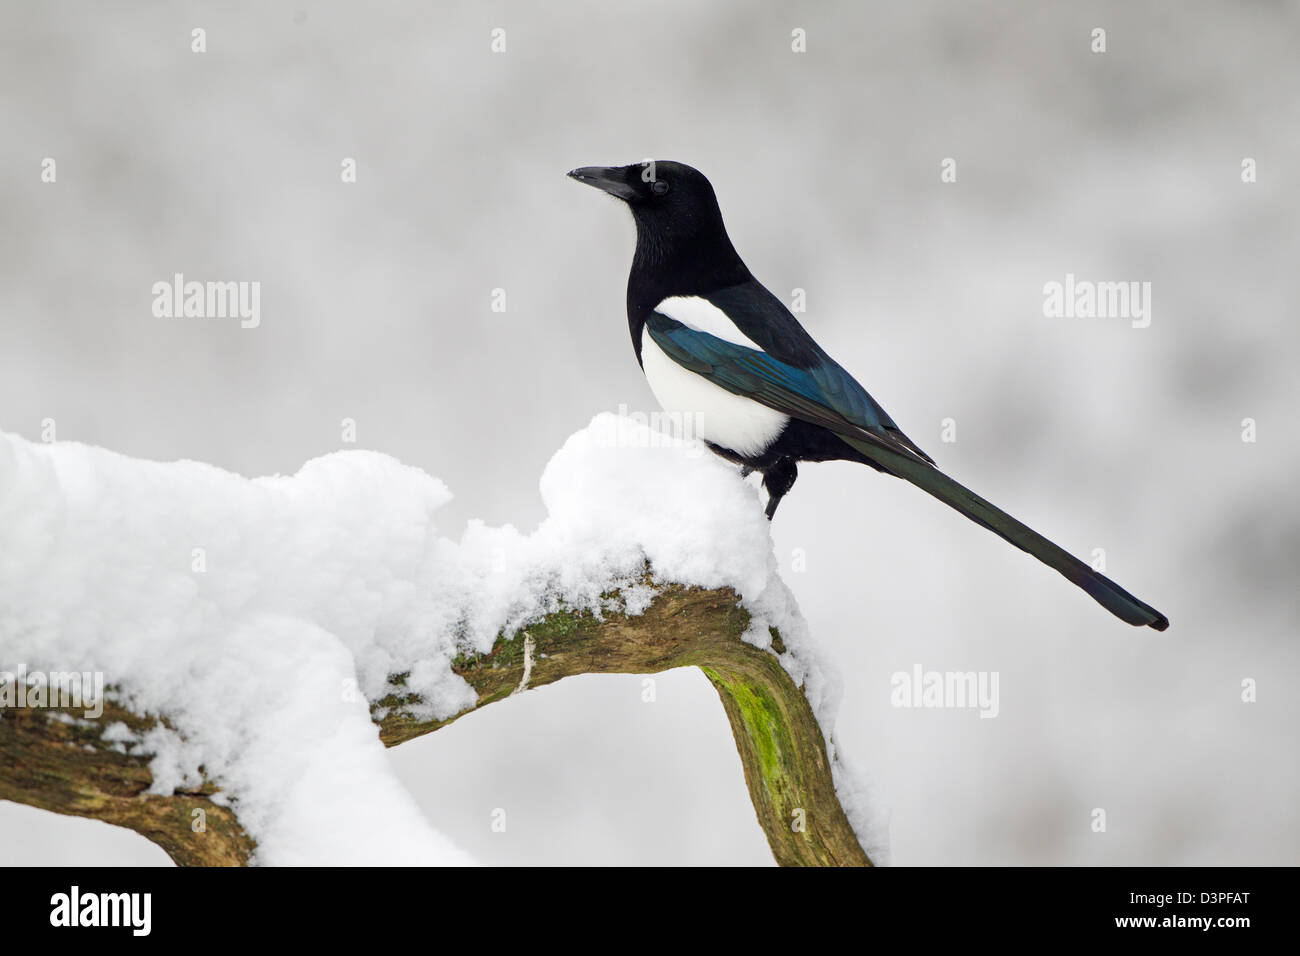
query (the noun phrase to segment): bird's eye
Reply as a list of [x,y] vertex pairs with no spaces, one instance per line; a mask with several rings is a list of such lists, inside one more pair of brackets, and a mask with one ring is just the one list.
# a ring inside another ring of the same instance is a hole
[[669,184],[663,180],[655,180],[651,185],[651,190],[654,195],[659,196],[666,194],[669,190]]

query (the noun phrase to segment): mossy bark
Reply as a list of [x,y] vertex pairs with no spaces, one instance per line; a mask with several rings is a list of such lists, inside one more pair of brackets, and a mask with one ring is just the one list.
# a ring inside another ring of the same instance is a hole
[[148,757],[121,752],[100,738],[105,726],[120,720],[136,731],[148,729],[154,723],[106,702],[100,720],[84,721],[80,711],[52,709],[6,709],[0,713],[0,798],[59,813],[93,818],[132,829],[162,848],[178,865],[233,866],[246,864],[254,846],[231,810],[212,801],[213,785],[163,796],[147,793],[152,781]]
[[[773,655],[739,640],[750,619],[733,591],[666,586],[641,615],[558,612],[541,619],[509,639],[499,639],[490,654],[459,657],[452,666],[478,693],[477,709],[522,690],[583,673],[654,673],[682,666],[700,666],[718,692],[732,729],[755,811],[777,862],[782,865],[870,865],[835,795],[824,738],[805,697]],[[0,798],[59,812],[91,817],[133,829],[163,848],[178,865],[237,865],[247,862],[255,846],[229,810],[211,801],[212,787],[165,797],[146,793],[151,782],[147,758],[121,753],[100,739],[102,725],[121,719],[137,730],[148,722],[109,706],[98,726],[61,722],[48,710],[7,711],[0,720]],[[419,721],[401,711],[407,699],[394,696],[374,704],[382,741],[390,747],[440,728],[456,719]],[[206,819],[202,832],[193,827],[198,818]]]

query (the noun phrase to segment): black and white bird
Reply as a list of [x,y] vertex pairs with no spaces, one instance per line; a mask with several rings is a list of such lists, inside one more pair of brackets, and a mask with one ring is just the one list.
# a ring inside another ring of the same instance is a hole
[[695,432],[716,453],[740,465],[744,475],[758,470],[769,496],[766,511],[769,520],[796,480],[798,461],[852,460],[906,480],[1050,566],[1126,622],[1164,630],[1169,624],[1164,616],[1058,546],[943,474],[930,457],[908,438],[864,388],[814,341],[781,301],[751,275],[728,237],[712,185],[699,171],[677,162],[657,161],[618,167],[583,167],[567,175],[625,201],[636,224],[636,246],[627,288],[627,314],[635,353],[653,392],[665,410],[687,416]]

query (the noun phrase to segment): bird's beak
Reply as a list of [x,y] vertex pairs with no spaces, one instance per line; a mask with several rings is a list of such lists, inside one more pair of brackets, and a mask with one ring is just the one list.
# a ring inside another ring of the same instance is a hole
[[637,190],[626,180],[627,169],[616,167],[582,167],[570,171],[566,174],[575,180],[597,188],[624,201],[631,201],[637,198]]

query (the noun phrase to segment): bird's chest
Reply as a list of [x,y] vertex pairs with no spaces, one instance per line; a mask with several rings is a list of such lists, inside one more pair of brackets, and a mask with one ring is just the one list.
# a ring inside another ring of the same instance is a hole
[[787,416],[768,407],[728,391],[679,365],[663,352],[643,326],[641,333],[641,356],[643,369],[651,389],[661,406],[669,413],[681,415],[682,429],[687,436],[701,439],[734,451],[741,458],[757,457],[777,439],[789,421]]

